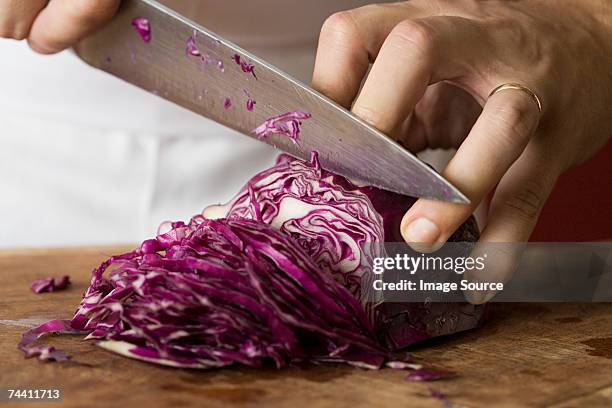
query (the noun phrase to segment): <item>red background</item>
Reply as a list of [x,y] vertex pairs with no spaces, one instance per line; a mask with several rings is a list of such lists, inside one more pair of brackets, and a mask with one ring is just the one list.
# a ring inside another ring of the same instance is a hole
[[560,177],[554,190],[542,211],[539,221],[530,240],[544,242],[575,241],[595,241],[612,239],[612,141],[609,141],[605,147],[593,158],[580,166],[568,171]]

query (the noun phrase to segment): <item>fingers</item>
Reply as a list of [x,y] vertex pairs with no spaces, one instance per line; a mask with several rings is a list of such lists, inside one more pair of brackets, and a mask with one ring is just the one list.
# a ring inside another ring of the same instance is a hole
[[0,37],[22,40],[28,37],[32,24],[39,12],[43,9],[47,2],[46,0],[0,0]]
[[312,87],[348,109],[357,93],[360,84],[367,71],[370,59],[368,46],[363,41],[358,24],[351,12],[336,13],[328,18],[323,25],[320,35],[312,81]]
[[346,108],[350,108],[351,104],[357,95],[362,81],[368,70],[370,63],[374,61],[385,39],[396,25],[404,19],[425,17],[433,12],[422,6],[417,7],[412,4],[386,4],[365,6],[353,10],[337,13],[329,17],[323,25],[320,35],[312,82],[313,87]]
[[420,152],[427,148],[434,149],[450,149],[460,145],[468,134],[482,111],[481,107],[471,94],[456,86],[443,81],[428,87],[423,97],[418,103],[410,117],[406,119],[395,136],[402,145],[412,152]]
[[444,80],[453,80],[471,69],[472,61],[478,60],[482,62],[481,55],[485,58],[482,48],[476,47],[466,47],[466,44],[474,44],[478,39],[480,32],[476,23],[462,18],[444,16],[402,21],[394,27],[382,46],[359,95],[352,109],[355,114],[388,135],[396,136],[405,120],[411,113],[429,85]]
[[47,6],[37,16],[32,25],[28,39],[31,48],[38,52],[47,54],[61,51],[74,45],[82,38],[96,29],[114,16],[121,0],[51,0]]
[[496,190],[489,210],[490,218],[480,240],[486,242],[523,242],[528,240],[537,222],[540,213],[554,186],[561,171],[560,167],[550,166],[556,161],[552,158],[546,158],[536,150],[536,145],[530,145],[523,154],[502,178]]
[[[509,281],[517,266],[525,243],[529,238],[536,224],[540,213],[548,197],[553,189],[562,168],[551,166],[544,166],[543,163],[555,163],[555,160],[547,160],[532,143],[504,176],[498,186],[491,204],[488,223],[481,236],[472,256],[480,256],[487,255],[487,260],[484,269],[479,271],[473,270],[466,273],[466,279],[472,281],[505,283]],[[488,301],[494,296],[495,292],[484,293],[478,292],[470,292],[465,295],[471,303],[480,304]]]
[[463,205],[424,199],[419,199],[402,219],[401,231],[404,238],[408,243],[440,244],[444,242],[474,210],[486,194],[493,189],[524,150],[538,125],[540,113],[532,98],[527,93],[516,90],[505,90],[492,95],[486,103],[481,115],[476,122],[470,133],[444,171],[443,176],[460,189],[470,200],[470,205]]
[[[478,241],[469,257],[476,259],[484,259],[484,269],[478,270],[475,268],[468,269],[464,274],[464,278],[471,283],[506,284],[518,265],[526,245],[527,244],[519,242],[515,243],[488,243]],[[480,304],[485,303],[492,299],[498,292],[494,290],[464,290],[464,295],[467,301],[473,304]]]
[[[482,41],[482,31],[477,22],[464,18],[452,16],[435,16],[443,9],[432,9],[431,2],[368,6],[334,15],[327,20],[321,32],[313,79],[313,86],[348,109],[359,93],[352,109],[355,114],[383,132],[393,137],[406,130],[406,120],[429,85],[444,79],[451,80],[473,69],[476,63],[483,64],[492,53],[486,53],[487,43]],[[407,146],[416,144],[409,140],[403,140]],[[360,87],[367,72],[367,78],[359,94]],[[472,47],[476,43],[485,43],[480,47]]]

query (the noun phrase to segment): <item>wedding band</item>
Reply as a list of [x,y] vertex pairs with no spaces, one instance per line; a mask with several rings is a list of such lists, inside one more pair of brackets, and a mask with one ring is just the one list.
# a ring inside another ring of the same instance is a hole
[[540,99],[536,93],[529,88],[520,84],[516,83],[506,83],[498,86],[491,91],[489,95],[489,99],[493,95],[501,91],[506,90],[519,90],[525,92],[536,104],[540,114],[542,111],[542,104]]

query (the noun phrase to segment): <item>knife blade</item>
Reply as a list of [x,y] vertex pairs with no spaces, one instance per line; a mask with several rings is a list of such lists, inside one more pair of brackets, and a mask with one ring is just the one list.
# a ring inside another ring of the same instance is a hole
[[[254,55],[153,0],[124,0],[115,19],[99,31],[83,40],[75,48],[76,54],[86,63],[246,135],[256,137],[254,130],[268,119],[288,112],[301,111],[311,115],[300,120],[301,127],[298,140],[291,138],[281,132],[257,138],[296,157],[307,160],[315,150],[322,168],[362,183],[415,197],[426,197],[450,202],[469,203],[468,199],[456,188],[426,164],[388,137],[316,91]],[[148,23],[151,38],[143,38],[132,25],[138,21]],[[297,120],[288,126],[299,125]]]

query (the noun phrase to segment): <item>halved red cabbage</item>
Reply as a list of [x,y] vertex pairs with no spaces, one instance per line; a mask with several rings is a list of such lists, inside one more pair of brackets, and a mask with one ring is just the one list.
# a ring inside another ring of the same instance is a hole
[[366,195],[345,179],[323,170],[314,154],[310,163],[295,159],[287,155],[281,155],[274,166],[255,175],[228,204],[207,207],[202,214],[207,218],[254,219],[270,225],[296,240],[320,268],[330,272],[334,278],[358,298],[360,294],[361,276],[370,268],[373,258],[383,256],[382,245],[369,245],[384,241],[383,221]]
[[308,113],[299,110],[285,113],[268,119],[252,132],[260,139],[272,134],[280,134],[289,137],[293,142],[295,144],[299,146],[299,140],[301,121],[311,117],[312,116]]
[[[368,186],[359,186],[342,177],[321,169],[315,154],[309,163],[285,155],[281,155],[275,166],[254,176],[231,201],[224,205],[210,206],[204,210],[203,215],[210,218],[251,218],[267,223],[295,239],[321,268],[328,270],[340,284],[346,287],[358,298],[371,299],[370,292],[362,293],[361,280],[370,267],[373,258],[385,256],[384,242],[404,242],[398,229],[403,215],[414,203],[416,199]],[[484,316],[484,307],[463,303],[405,303],[383,302],[379,304],[368,303],[363,304],[376,331],[378,340],[389,349],[395,350],[431,338],[477,327]],[[472,216],[448,240],[454,242],[472,242],[477,240],[479,235],[475,220]],[[370,286],[365,286],[363,290],[370,290]]]
[[31,290],[36,293],[51,292],[59,291],[67,288],[71,284],[69,276],[65,275],[60,278],[61,279],[56,279],[52,277],[43,278],[35,280],[31,285]]
[[145,42],[148,43],[150,42],[152,38],[151,27],[148,19],[143,17],[137,17],[132,20],[132,25],[136,31]]

